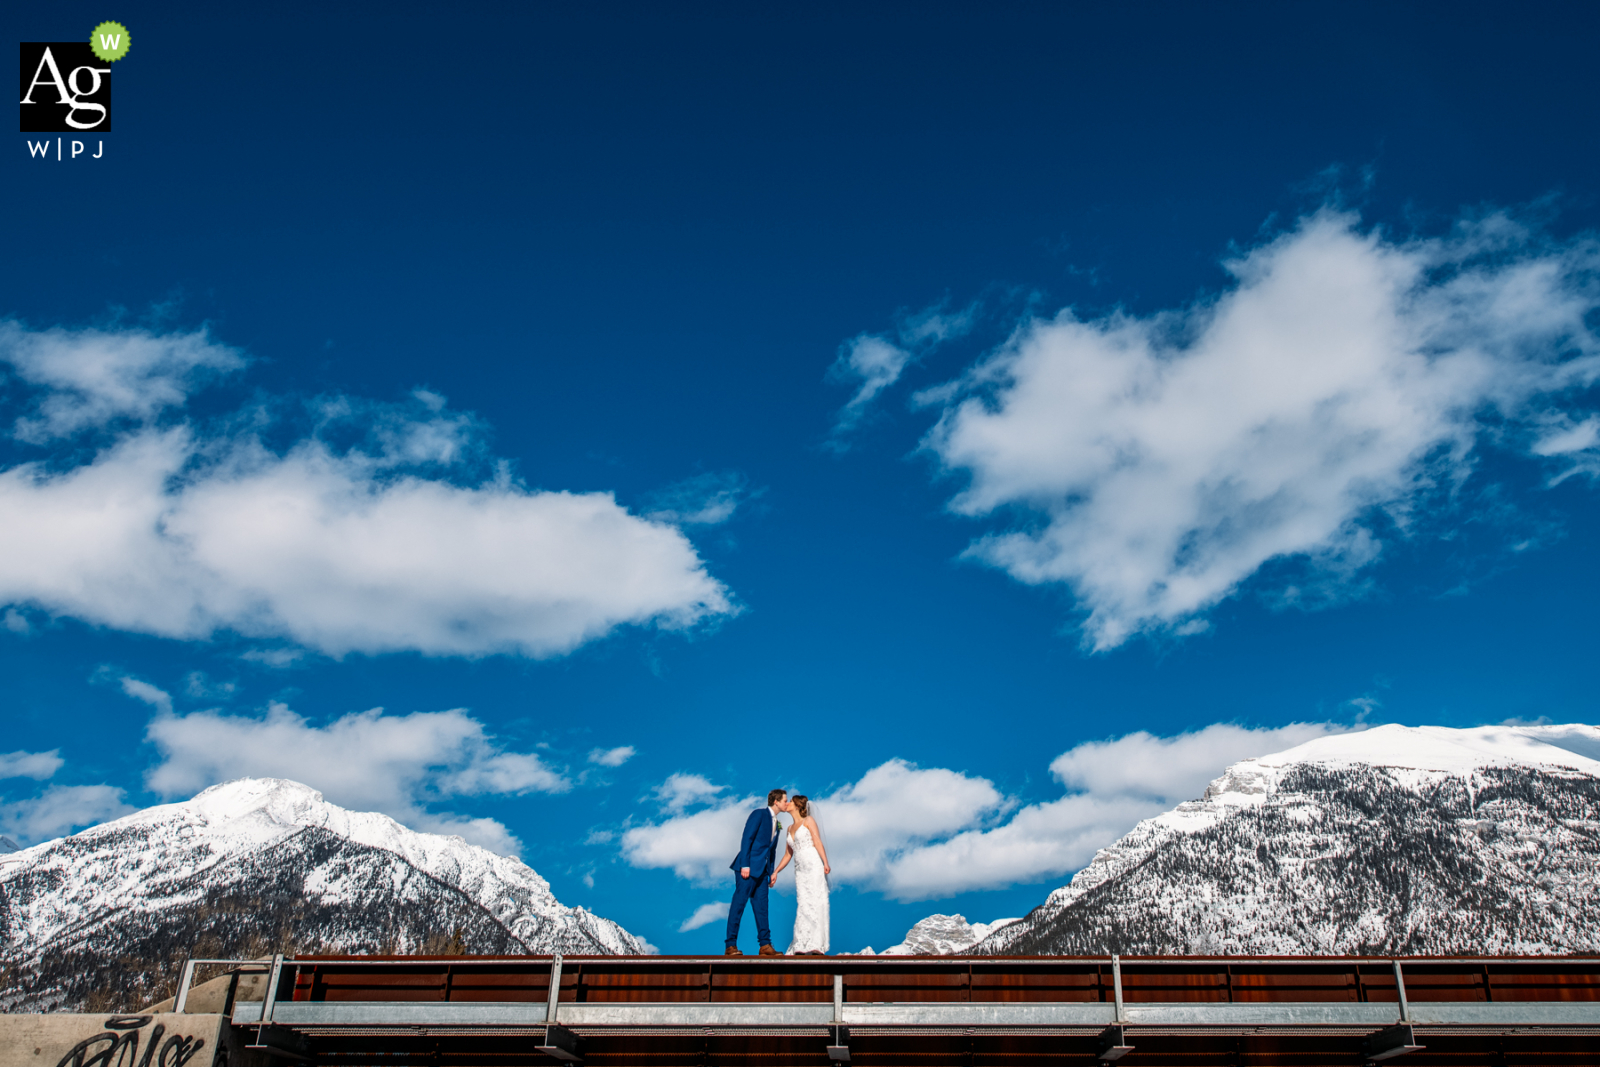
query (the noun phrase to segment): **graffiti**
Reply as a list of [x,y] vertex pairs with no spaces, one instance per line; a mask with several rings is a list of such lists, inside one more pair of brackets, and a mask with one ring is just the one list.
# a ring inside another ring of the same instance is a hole
[[143,1057],[139,1057],[142,1033],[152,1020],[152,1016],[120,1016],[107,1019],[104,1024],[105,1030],[78,1043],[62,1058],[56,1067],[183,1067],[205,1046],[205,1039],[174,1034],[163,1044],[161,1040],[165,1032],[165,1024],[156,1024],[149,1034]]

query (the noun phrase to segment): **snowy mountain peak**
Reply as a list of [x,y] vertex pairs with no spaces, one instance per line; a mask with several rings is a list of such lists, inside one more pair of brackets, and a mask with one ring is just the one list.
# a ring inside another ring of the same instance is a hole
[[1462,728],[1390,726],[1320,738],[1287,750],[1234,763],[1198,799],[1146,820],[1104,850],[1024,920],[997,932],[976,947],[983,952],[1287,952],[1463,952],[1592,951],[1600,946],[1600,925],[1591,903],[1600,888],[1600,727],[1574,724]]
[[965,951],[998,929],[1021,920],[1017,918],[997,919],[990,923],[969,923],[963,915],[934,914],[916,923],[908,932],[903,942],[885,949],[880,955],[952,955]]
[[1391,724],[1360,731],[1321,737],[1281,752],[1242,762],[1267,767],[1281,767],[1297,763],[1353,763],[1459,774],[1487,766],[1535,766],[1572,769],[1588,774],[1600,774],[1600,728],[1583,724],[1555,725],[1489,726],[1465,729],[1430,726],[1413,727]]
[[354,812],[326,801],[322,793],[309,786],[291,780],[272,778],[244,778],[212,786],[186,801],[152,807],[89,830],[85,834],[110,831],[123,826],[156,823],[178,818],[229,839],[260,844],[279,840],[306,827],[317,827],[365,844],[403,853],[428,838],[434,847],[473,848],[457,836],[426,834],[413,831],[386,815],[375,812]]
[[275,778],[244,778],[211,786],[186,802],[188,806],[215,819],[226,820],[243,818],[259,812],[276,821],[287,823],[304,823],[306,814],[332,805],[327,804],[321,792],[299,782]]
[[345,810],[304,784],[280,779],[242,779],[209,788],[188,801],[157,806],[0,859],[0,962],[21,978],[0,995],[0,1010],[51,1008],[111,996],[129,1010],[150,999],[149,976],[132,971],[139,960],[159,961],[200,951],[213,956],[254,956],[273,951],[643,954],[655,950],[611,921],[558,902],[544,879],[519,860],[491,853],[456,836],[414,832],[386,815]]
[[1211,783],[1203,797],[1157,817],[1156,822],[1175,829],[1195,830],[1235,806],[1259,803],[1276,790],[1287,772],[1300,765],[1315,764],[1333,767],[1368,766],[1404,772],[1415,782],[1471,774],[1490,767],[1526,767],[1600,777],[1600,728],[1583,724],[1553,725],[1490,726],[1466,729],[1388,724],[1365,730],[1321,737],[1283,751],[1237,762]]

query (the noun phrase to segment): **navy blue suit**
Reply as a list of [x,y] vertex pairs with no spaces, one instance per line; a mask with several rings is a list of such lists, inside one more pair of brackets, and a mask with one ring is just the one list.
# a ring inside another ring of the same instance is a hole
[[[731,947],[737,944],[739,928],[746,903],[750,903],[755,915],[759,945],[771,945],[771,938],[768,917],[769,878],[775,865],[774,850],[776,835],[774,831],[775,819],[769,807],[751,811],[742,833],[739,853],[730,865],[735,874],[735,888],[727,925],[726,944]],[[742,868],[750,868],[750,878],[739,877]]]

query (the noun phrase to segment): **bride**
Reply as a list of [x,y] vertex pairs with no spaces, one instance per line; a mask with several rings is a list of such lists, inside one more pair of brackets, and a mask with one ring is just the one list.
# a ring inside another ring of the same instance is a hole
[[794,859],[797,908],[792,945],[787,949],[790,955],[826,955],[829,947],[829,888],[827,876],[831,870],[820,831],[809,807],[809,798],[797,794],[790,803],[795,820],[788,829],[786,852],[773,874],[769,885],[775,885],[778,873]]

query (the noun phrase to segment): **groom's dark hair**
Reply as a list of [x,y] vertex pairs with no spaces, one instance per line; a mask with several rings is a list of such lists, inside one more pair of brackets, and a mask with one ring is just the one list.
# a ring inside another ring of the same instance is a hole
[[770,807],[786,797],[787,793],[786,789],[774,789],[769,792],[768,797],[768,806]]

